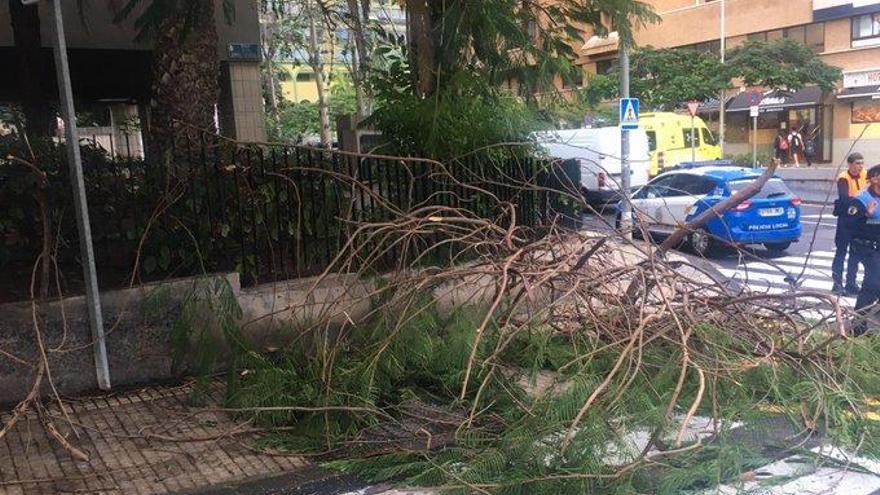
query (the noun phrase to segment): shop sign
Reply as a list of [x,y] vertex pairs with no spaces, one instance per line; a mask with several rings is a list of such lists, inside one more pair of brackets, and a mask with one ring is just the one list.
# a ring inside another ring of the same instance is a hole
[[843,87],[847,88],[876,85],[880,85],[880,69],[870,69],[868,70],[863,70],[847,72],[844,73]]

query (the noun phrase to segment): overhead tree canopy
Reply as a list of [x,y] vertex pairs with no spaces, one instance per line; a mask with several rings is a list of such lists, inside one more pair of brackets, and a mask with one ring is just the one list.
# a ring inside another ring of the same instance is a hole
[[842,76],[841,69],[825,64],[807,45],[788,39],[783,39],[770,42],[750,41],[730,51],[728,55],[728,65],[732,76],[739,78],[748,86],[761,86],[773,89],[785,88],[796,91],[807,85],[815,85],[826,91],[831,91]]
[[[826,64],[809,47],[792,40],[784,39],[771,42],[751,41],[728,52],[726,64],[721,64],[720,57],[714,54],[687,49],[655,49],[648,47],[637,49],[631,57],[631,94],[641,99],[646,108],[669,109],[678,106],[689,100],[705,100],[717,97],[723,89],[731,87],[735,79],[747,86],[758,86],[770,89],[782,89],[797,90],[808,85],[816,85],[826,91],[833,89],[842,76],[840,69]],[[607,75],[594,76],[589,82],[585,94],[586,100],[594,104],[617,97],[619,72],[617,68]]]

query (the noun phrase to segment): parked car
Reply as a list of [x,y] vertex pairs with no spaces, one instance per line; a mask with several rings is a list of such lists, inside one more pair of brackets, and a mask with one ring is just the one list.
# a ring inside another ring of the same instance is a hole
[[[620,154],[620,129],[616,127],[605,127],[601,128],[561,130],[538,133],[534,135],[539,145],[549,157],[561,160],[577,160],[580,165],[580,178],[581,192],[588,203],[594,205],[612,204],[620,199],[619,193],[622,176]],[[644,130],[630,131],[630,184],[632,188],[643,186],[648,180],[649,151],[647,134]]]
[[712,160],[721,159],[721,150],[714,136],[700,117],[693,118],[695,149],[692,150],[691,137],[691,129],[692,121],[691,117],[670,112],[643,113],[639,120],[640,126],[644,128],[648,138],[650,155],[649,176],[653,177],[684,162]]
[[[663,173],[635,192],[632,199],[634,224],[640,225],[653,236],[664,236],[672,233],[677,226],[690,221],[711,207],[747,185],[761,175],[761,170],[727,166],[703,166],[698,168],[676,170]],[[766,183],[758,194],[711,220],[702,228],[688,235],[687,242],[696,254],[707,256],[717,253],[727,245],[747,245],[762,244],[771,252],[781,252],[800,239],[802,228],[800,222],[800,199],[791,192],[781,178],[774,176]],[[616,220],[620,222],[620,204]]]

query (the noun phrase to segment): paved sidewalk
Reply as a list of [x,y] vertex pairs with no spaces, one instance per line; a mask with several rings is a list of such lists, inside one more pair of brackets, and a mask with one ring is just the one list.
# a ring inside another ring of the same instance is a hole
[[[209,486],[292,472],[308,472],[315,469],[300,457],[255,452],[251,447],[256,434],[223,412],[192,409],[185,403],[192,386],[170,388],[156,386],[109,395],[65,401],[75,433],[65,421],[57,404],[48,409],[58,427],[70,442],[90,455],[88,462],[77,462],[47,434],[34,413],[18,423],[0,443],[0,494],[21,495],[37,495],[62,493],[143,494],[190,493]],[[10,419],[9,411],[0,413],[0,424]],[[214,396],[223,391],[217,388]]]

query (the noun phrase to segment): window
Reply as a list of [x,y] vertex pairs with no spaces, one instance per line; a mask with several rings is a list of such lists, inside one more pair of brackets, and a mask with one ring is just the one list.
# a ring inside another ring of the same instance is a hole
[[[771,178],[762,188],[755,197],[760,199],[784,196],[792,193],[781,179]],[[727,184],[727,188],[731,193],[735,193],[743,189],[753,182],[753,178],[745,180],[740,180],[732,181]]]
[[570,75],[562,78],[562,84],[564,89],[579,88],[584,87],[584,74],[582,66],[576,66]]
[[783,32],[783,37],[787,39],[791,39],[800,43],[805,44],[805,36],[806,28],[803,26],[797,26],[799,27],[786,28]]
[[766,42],[767,40],[767,33],[765,32],[760,32],[756,33],[752,33],[747,35],[747,40],[750,41],[759,41]]
[[825,35],[825,23],[818,23],[806,26],[804,43],[818,53],[824,51],[825,47],[824,45]]
[[702,139],[704,144],[708,145],[713,146],[717,145],[717,142],[711,132],[706,128],[701,128]]
[[596,70],[597,74],[602,75],[608,74],[612,69],[615,63],[615,59],[608,59],[604,60],[600,60],[596,62]]
[[768,42],[782,39],[784,35],[783,30],[779,29],[781,30],[768,31],[766,34],[766,39]]
[[770,42],[782,39],[790,39],[806,45],[811,48],[814,52],[820,52],[824,51],[825,26],[821,21],[820,23],[791,27],[779,30],[751,33],[747,35],[747,40],[752,41],[757,41]]
[[852,18],[852,46],[866,46],[874,44],[880,44],[880,12],[873,14],[863,15]]
[[872,100],[854,102],[852,108],[852,123],[880,123],[880,101],[873,100]]
[[646,131],[648,142],[649,152],[653,152],[655,151],[657,147],[656,132],[654,131]]
[[674,184],[675,188],[680,191],[681,195],[707,195],[717,187],[717,182],[710,177],[687,174],[679,174],[678,179]]
[[671,175],[663,175],[655,179],[641,189],[639,191],[634,197],[634,199],[651,199],[661,197],[670,197],[678,195],[680,194],[672,189],[673,184],[678,174],[673,174]]
[[298,73],[295,79],[299,82],[303,82],[314,81],[314,74],[312,73]]
[[[682,131],[684,146],[686,148],[696,147],[700,146],[700,139],[698,130],[694,128],[683,128]],[[694,142],[691,141],[692,131],[693,129],[693,134]]]

